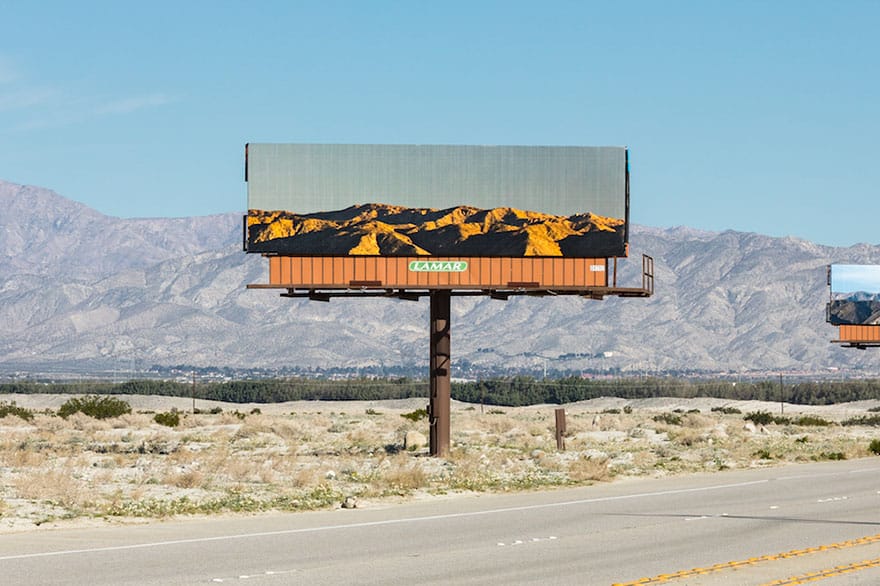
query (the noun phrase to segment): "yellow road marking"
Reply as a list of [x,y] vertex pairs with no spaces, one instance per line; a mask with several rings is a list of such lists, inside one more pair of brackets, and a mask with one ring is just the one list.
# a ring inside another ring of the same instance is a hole
[[[863,545],[880,542],[880,534],[841,542],[750,558],[746,560],[732,561],[703,568],[695,568],[643,578],[635,581],[616,583],[611,586],[638,586],[648,584],[660,584],[678,579],[708,574],[764,562],[799,557],[830,550],[838,550]],[[820,572],[813,573],[769,583],[765,586],[779,586],[809,582],[853,571],[880,566],[880,559],[838,567]]]
[[868,560],[847,565],[837,566],[836,567],[814,573],[810,573],[766,583],[761,586],[785,586],[801,584],[838,576],[848,573],[865,569],[880,567],[880,558],[872,560]]

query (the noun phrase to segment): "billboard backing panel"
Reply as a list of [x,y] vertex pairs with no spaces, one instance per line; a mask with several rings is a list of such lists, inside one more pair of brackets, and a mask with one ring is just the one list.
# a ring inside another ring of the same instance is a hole
[[357,256],[342,257],[288,256],[269,257],[269,284],[276,287],[297,288],[332,289],[384,288],[391,289],[436,288],[488,290],[486,289],[582,289],[608,286],[607,259],[563,258],[416,257],[379,257]]
[[828,322],[834,325],[880,325],[880,266],[874,265],[835,264],[830,267],[831,300],[828,306]]
[[619,147],[248,144],[246,159],[246,178],[248,185],[247,251],[252,252],[299,255],[366,256],[532,256],[592,258],[625,255],[628,232],[628,187],[627,150]]

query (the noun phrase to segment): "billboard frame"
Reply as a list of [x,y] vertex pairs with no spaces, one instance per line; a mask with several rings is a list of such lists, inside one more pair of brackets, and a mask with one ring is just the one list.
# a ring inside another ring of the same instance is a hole
[[[830,264],[826,266],[826,282],[829,289],[829,301],[826,307],[826,322],[838,328],[838,338],[830,341],[845,348],[853,348],[861,350],[880,347],[880,324],[852,323],[836,323],[832,321],[831,309],[835,302],[843,301],[834,299],[835,293],[832,287],[832,274],[834,265]],[[843,266],[861,266],[859,265],[839,265]],[[880,293],[880,291],[872,291],[871,293]],[[864,265],[868,267],[877,265]],[[849,294],[855,291],[848,291]]]
[[[248,187],[248,210],[244,219],[243,250],[248,253],[293,256],[406,256],[415,254],[428,258],[454,255],[481,258],[607,258],[628,256],[630,229],[630,187],[629,148],[619,146],[465,145],[246,143],[244,177]],[[490,216],[492,224],[482,226],[484,231],[461,236],[438,228],[463,221],[455,216],[464,213],[469,229],[488,221],[479,214],[496,210],[525,212],[527,216]],[[450,212],[456,214],[435,222],[423,213]],[[323,240],[324,234],[343,234],[343,240]],[[372,245],[364,247],[358,236],[368,235]],[[382,221],[382,232],[369,224]],[[415,218],[400,211],[417,212]],[[532,229],[545,226],[543,233]]]
[[[243,250],[262,254],[270,262],[270,283],[246,285],[248,289],[281,289],[280,297],[306,299],[327,303],[334,298],[387,298],[415,301],[427,296],[430,300],[429,323],[429,367],[430,389],[427,410],[430,429],[430,456],[447,457],[450,452],[451,353],[450,334],[450,304],[452,296],[484,296],[500,300],[522,295],[538,297],[574,295],[593,300],[602,300],[608,296],[646,298],[654,294],[654,258],[642,255],[641,287],[617,287],[618,259],[629,256],[630,214],[630,177],[628,148],[622,147],[624,152],[622,253],[597,257],[571,256],[482,256],[449,258],[439,255],[427,255],[411,258],[404,255],[299,255],[248,250],[250,206],[244,219]],[[365,262],[354,259],[398,259],[389,261],[392,265],[402,258],[408,271],[395,270],[393,279],[386,265],[384,274],[377,266],[369,273]],[[481,264],[477,278],[452,278],[463,273],[472,258]],[[316,281],[314,267],[295,266],[304,259],[316,259],[321,267],[322,282]],[[509,270],[482,272],[484,262],[510,262]],[[410,263],[449,264],[421,271]],[[245,182],[249,179],[249,145],[245,147]],[[331,268],[328,282],[323,263],[329,263]],[[425,272],[438,274],[423,279]],[[537,262],[543,266],[536,272],[534,266]],[[363,271],[358,272],[358,261]]]

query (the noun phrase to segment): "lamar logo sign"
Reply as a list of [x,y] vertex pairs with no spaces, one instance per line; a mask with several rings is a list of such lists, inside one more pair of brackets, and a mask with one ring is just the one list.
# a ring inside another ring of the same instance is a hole
[[466,261],[411,261],[408,266],[410,272],[463,272],[467,270],[468,264]]

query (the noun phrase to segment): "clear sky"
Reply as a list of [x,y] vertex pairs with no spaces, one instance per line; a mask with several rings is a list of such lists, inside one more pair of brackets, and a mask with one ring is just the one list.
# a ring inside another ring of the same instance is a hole
[[837,264],[832,266],[832,292],[837,293],[852,293],[857,292],[880,293],[880,266],[874,265],[855,265]]
[[45,187],[116,217],[185,216],[244,210],[243,149],[246,142],[382,143],[629,146],[632,176],[631,220],[660,228],[682,225],[709,230],[735,229],[777,236],[793,235],[825,244],[880,243],[880,164],[877,160],[880,131],[880,0],[656,1],[380,1],[98,1],[0,0],[0,179]]

